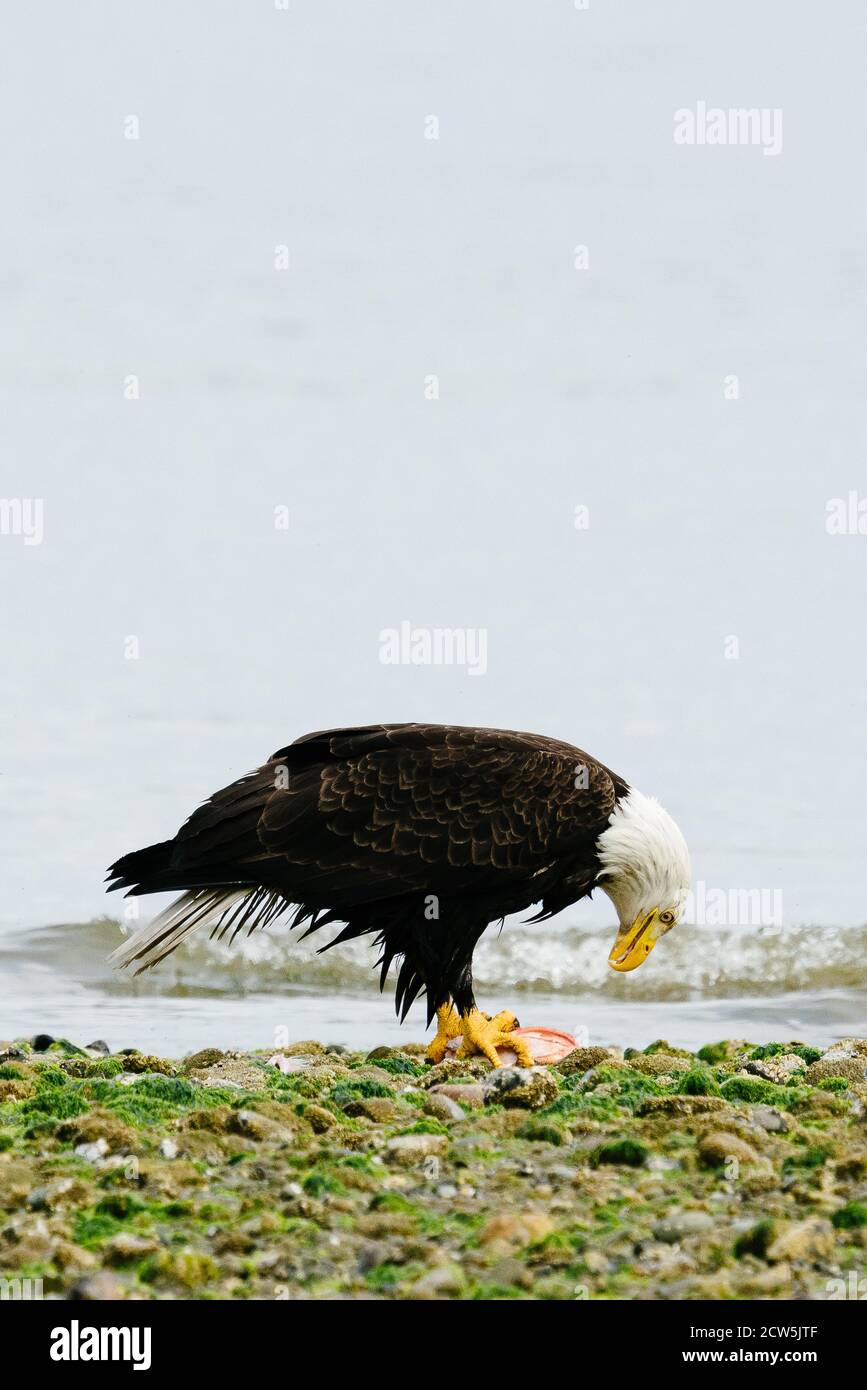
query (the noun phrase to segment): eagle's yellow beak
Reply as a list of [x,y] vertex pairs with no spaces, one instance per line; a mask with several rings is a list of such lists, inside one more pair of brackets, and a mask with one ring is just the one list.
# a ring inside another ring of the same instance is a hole
[[649,914],[640,914],[629,928],[620,930],[608,958],[610,966],[618,972],[627,972],[635,969],[643,963],[652,950],[659,936],[658,908],[654,908]]

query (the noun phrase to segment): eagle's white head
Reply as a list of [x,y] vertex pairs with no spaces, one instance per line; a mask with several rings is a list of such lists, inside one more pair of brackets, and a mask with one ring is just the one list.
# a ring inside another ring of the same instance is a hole
[[598,838],[596,848],[601,867],[596,881],[616,905],[620,926],[616,940],[609,956],[609,964],[617,971],[631,971],[644,962],[658,939],[676,924],[683,910],[690,887],[690,861],[686,842],[676,823],[656,800],[632,789],[617,804],[606,828]]

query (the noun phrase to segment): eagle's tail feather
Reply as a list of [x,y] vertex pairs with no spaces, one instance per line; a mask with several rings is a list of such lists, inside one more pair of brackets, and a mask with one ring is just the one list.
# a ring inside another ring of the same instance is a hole
[[126,888],[130,890],[128,896],[144,892],[159,891],[161,883],[168,873],[174,848],[174,839],[151,845],[123,856],[114,863],[108,871],[108,892]]
[[171,904],[151,922],[133,933],[112,953],[110,960],[120,968],[135,966],[134,974],[138,974],[156,964],[175,950],[186,937],[199,928],[209,927],[211,937],[221,939],[231,927],[230,941],[246,926],[248,933],[258,927],[267,925],[291,905],[275,890],[255,885],[244,886],[195,889],[185,893]]

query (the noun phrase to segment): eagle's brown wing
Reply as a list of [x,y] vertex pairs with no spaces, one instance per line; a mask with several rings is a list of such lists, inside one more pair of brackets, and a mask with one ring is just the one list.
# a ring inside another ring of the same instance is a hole
[[145,968],[171,952],[194,927],[207,926],[217,935],[266,924],[291,904],[297,904],[296,920],[347,922],[343,937],[381,930],[386,918],[400,925],[403,902],[417,901],[419,892],[448,898],[462,915],[483,925],[540,899],[547,916],[591,890],[597,868],[595,843],[627,785],[597,761],[573,746],[533,734],[449,726],[406,724],[334,730],[309,735],[275,753],[265,765],[218,792],[193,813],[173,839],[124,857],[110,868],[111,886],[137,895],[182,888],[185,896],[118,950],[117,960]]
[[570,745],[530,734],[448,726],[394,725],[311,734],[274,754],[261,769],[218,793],[192,816],[177,836],[171,866],[181,875],[185,869],[224,868],[234,882],[265,867],[301,900],[336,906],[370,890],[443,892],[492,886],[497,880],[532,875],[555,860],[597,840],[626,785],[593,758]]

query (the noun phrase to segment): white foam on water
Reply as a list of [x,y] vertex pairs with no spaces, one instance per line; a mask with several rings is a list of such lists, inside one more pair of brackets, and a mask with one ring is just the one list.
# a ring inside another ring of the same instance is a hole
[[[475,950],[474,973],[477,991],[503,990],[571,995],[594,995],[613,1001],[674,1001],[701,997],[717,999],[863,987],[863,962],[867,948],[867,927],[712,928],[683,925],[668,933],[642,968],[626,976],[611,971],[606,960],[614,932],[510,923],[503,929],[490,928]],[[121,927],[107,918],[90,923],[62,925],[6,935],[0,947],[0,966],[6,971],[37,966],[57,978],[81,982],[115,995],[131,991],[165,994],[179,989],[220,994],[244,992],[279,993],[287,988],[377,991],[376,951],[371,942],[354,941],[323,952],[329,929],[303,940],[284,925],[239,938],[230,945],[195,936],[156,968],[135,980],[112,969],[106,960],[121,938]]]
[[[0,1010],[0,1037],[28,1036],[43,1031],[84,1044],[102,1036],[113,1049],[132,1045],[177,1056],[204,1046],[270,1047],[279,1039],[309,1037],[360,1048],[424,1037],[424,1005],[417,1004],[401,1028],[389,997],[378,994],[373,950],[356,942],[319,956],[314,945],[278,928],[238,941],[232,947],[201,940],[163,962],[157,970],[135,979],[112,970],[105,959],[120,937],[119,923],[105,919],[83,924],[68,924],[8,934],[0,945],[0,973],[7,982]],[[668,935],[642,970],[624,978],[606,967],[609,932],[509,925],[500,933],[491,930],[475,952],[477,992],[482,1007],[514,1006],[523,1024],[559,1028],[592,1043],[644,1046],[662,1033],[675,1045],[694,1048],[726,1036],[759,1041],[797,1039],[824,1046],[838,1037],[867,1031],[860,965],[867,942],[867,928],[793,928],[779,934],[684,927]]]

